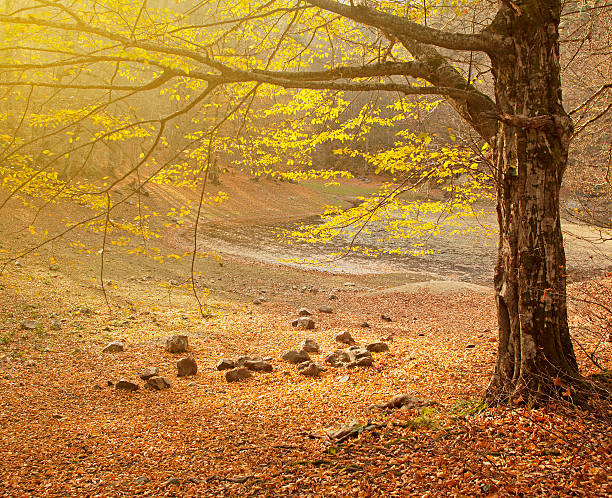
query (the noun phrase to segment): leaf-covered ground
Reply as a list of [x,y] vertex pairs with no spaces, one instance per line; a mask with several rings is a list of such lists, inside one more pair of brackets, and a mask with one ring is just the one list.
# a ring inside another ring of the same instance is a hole
[[[205,320],[176,300],[159,299],[156,305],[138,306],[135,287],[122,307],[109,312],[98,294],[62,273],[29,266],[12,270],[2,281],[0,292],[0,493],[6,496],[474,496],[610,496],[612,489],[609,473],[612,446],[609,403],[594,398],[592,413],[558,404],[536,410],[500,408],[481,410],[477,400],[487,383],[497,348],[494,303],[489,292],[433,293],[429,292],[378,294],[342,286],[335,301],[328,301],[328,287],[313,295],[289,288],[261,305],[215,302],[217,312]],[[360,344],[391,336],[389,353],[376,353],[374,367],[351,370],[327,370],[320,379],[305,378],[279,357],[306,337],[317,339],[324,353],[337,349],[333,335],[347,329]],[[214,367],[219,359],[252,353],[273,357],[273,371],[230,385]],[[176,356],[163,350],[164,337],[185,332],[200,370],[195,378],[176,378]],[[172,389],[156,393],[142,388],[133,393],[118,391],[106,384],[124,378],[138,380],[139,371],[153,365],[172,382]],[[401,392],[435,400],[441,405],[420,411],[387,412],[368,408]],[[610,344],[590,326],[575,326],[576,337],[587,352],[597,347],[597,360],[610,368]],[[300,303],[316,309],[318,304],[331,304],[334,314],[314,313],[315,331],[298,331],[289,325]],[[342,426],[354,419],[375,427],[337,445],[324,436],[326,428]],[[586,291],[609,303],[612,285],[610,278],[592,283]],[[101,349],[111,340],[124,340],[126,352],[105,355]],[[579,349],[580,363],[586,374],[598,371]],[[38,322],[34,329],[21,328],[25,319]],[[61,330],[51,330],[53,318],[63,321]],[[584,313],[588,303],[578,302],[575,309]],[[392,317],[392,323],[381,320],[381,313]],[[371,328],[358,327],[366,319]]]

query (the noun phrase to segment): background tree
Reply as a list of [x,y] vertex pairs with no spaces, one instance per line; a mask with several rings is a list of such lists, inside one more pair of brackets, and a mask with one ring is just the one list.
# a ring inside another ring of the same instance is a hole
[[[5,102],[22,101],[19,120],[12,109],[7,114],[2,161],[9,193],[2,204],[27,189],[31,192],[47,189],[48,199],[61,193],[85,195],[97,213],[88,222],[103,225],[106,234],[110,212],[126,199],[113,199],[111,194],[134,173],[138,176],[134,192],[141,192],[144,184],[179,170],[178,164],[202,187],[202,200],[208,171],[217,149],[245,155],[261,169],[301,163],[299,170],[309,167],[317,145],[337,140],[348,142],[370,131],[374,123],[385,125],[408,117],[405,96],[443,96],[479,137],[478,151],[485,142],[493,149],[491,174],[495,181],[500,250],[494,276],[499,325],[498,359],[490,388],[490,396],[519,400],[568,390],[559,385],[580,383],[567,321],[565,259],[560,221],[560,191],[574,126],[562,103],[559,31],[563,6],[559,0],[501,1],[498,6],[477,2],[442,7],[428,2],[417,5],[387,1],[359,5],[331,0],[281,1],[241,4],[220,1],[184,2],[173,12],[163,2],[71,1],[30,0],[17,6],[8,4],[0,19],[5,35],[2,86],[6,89]],[[50,175],[61,161],[76,158],[83,167],[103,148],[117,141],[139,141],[142,152],[105,184],[83,187],[52,183]],[[382,170],[417,169],[417,184],[435,171],[421,168],[423,148],[431,143],[431,137],[403,130],[405,142],[391,155],[358,152]],[[390,117],[378,114],[372,101],[334,130],[320,124],[336,118],[349,107],[343,96],[366,92],[390,92],[399,96]],[[435,151],[429,154],[447,169],[442,176],[480,167],[450,148],[446,157]],[[361,219],[369,219],[375,209],[397,196],[399,189],[364,204]],[[173,104],[169,108],[142,105],[153,92],[166,94]],[[471,189],[463,192],[466,212],[474,203]],[[177,135],[170,129],[178,123],[193,130]],[[24,128],[40,130],[32,138],[22,134]],[[187,158],[192,163],[177,164],[179,158]],[[52,150],[42,145],[54,141]],[[599,95],[609,91],[604,84]]]

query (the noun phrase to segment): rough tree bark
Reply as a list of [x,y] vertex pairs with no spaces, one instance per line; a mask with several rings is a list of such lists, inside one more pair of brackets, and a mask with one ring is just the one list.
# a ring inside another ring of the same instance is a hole
[[558,37],[561,2],[528,0],[503,8],[492,28],[498,33],[512,40],[510,52],[492,57],[496,99],[500,120],[494,147],[497,170],[497,212],[500,231],[498,259],[494,277],[499,327],[498,357],[488,394],[503,399],[524,400],[550,395],[579,377],[567,321],[565,256],[560,222],[559,193],[566,165],[572,124],[562,105]]

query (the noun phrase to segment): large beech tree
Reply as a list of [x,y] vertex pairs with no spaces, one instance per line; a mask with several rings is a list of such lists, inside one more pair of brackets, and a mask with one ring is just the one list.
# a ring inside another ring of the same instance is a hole
[[[109,98],[147,91],[178,81],[190,83],[193,94],[178,111],[145,122],[156,126],[150,142],[156,147],[168,123],[181,114],[195,110],[220,88],[252,82],[255,86],[357,92],[387,91],[407,95],[442,95],[493,151],[499,227],[499,251],[494,280],[499,324],[498,356],[489,391],[492,398],[517,400],[564,391],[579,375],[568,328],[565,259],[559,209],[559,192],[567,161],[572,122],[563,108],[560,73],[559,28],[562,6],[559,0],[501,0],[495,9],[488,4],[477,14],[478,2],[454,8],[452,23],[437,22],[445,13],[431,8],[387,2],[362,2],[327,0],[282,0],[231,6],[221,2],[193,2],[185,12],[214,12],[216,17],[190,24],[184,15],[150,21],[149,8],[161,2],[77,1],[30,0],[3,10],[0,20],[11,46],[11,57],[4,57],[1,85],[9,91],[41,88],[51,91],[108,92]],[[476,78],[470,78],[461,62],[463,55],[490,64],[493,79],[478,88]],[[250,105],[251,90],[234,95],[236,106]],[[60,68],[74,77],[48,79],[43,76]],[[13,141],[5,149],[7,158],[21,151]],[[104,194],[127,177],[127,173],[99,193]],[[378,57],[363,56],[377,44]],[[335,50],[344,55],[334,60],[328,53]],[[71,42],[60,49],[56,43],[63,39]],[[301,46],[301,51],[285,49],[290,44]],[[457,26],[457,32],[433,26]],[[103,129],[92,141],[105,139]],[[361,33],[363,54],[357,56]],[[17,191],[31,180],[26,179],[13,190]],[[321,40],[329,39],[323,55]],[[150,157],[146,153],[136,168]],[[57,45],[44,51],[46,43]]]

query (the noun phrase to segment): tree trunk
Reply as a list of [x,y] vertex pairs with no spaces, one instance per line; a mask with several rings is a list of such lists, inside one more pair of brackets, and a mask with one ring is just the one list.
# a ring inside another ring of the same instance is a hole
[[501,116],[495,143],[495,158],[497,169],[497,213],[500,230],[498,259],[495,274],[495,287],[499,327],[498,359],[489,389],[489,395],[500,400],[524,401],[563,392],[567,395],[567,386],[579,376],[567,321],[565,256],[560,222],[559,193],[563,174],[566,168],[571,122],[562,106],[558,38],[560,7],[559,2],[528,0],[505,10],[505,14],[495,27],[498,32],[513,40],[513,50],[492,59],[496,98]]

